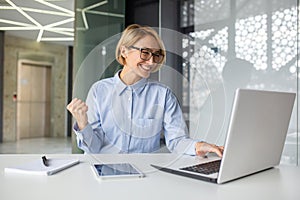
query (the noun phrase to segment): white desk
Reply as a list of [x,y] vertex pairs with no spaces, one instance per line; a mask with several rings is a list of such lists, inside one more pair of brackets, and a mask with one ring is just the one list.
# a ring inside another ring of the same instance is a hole
[[[156,170],[149,165],[152,164],[158,164],[173,159],[171,154],[141,154],[119,155],[78,155],[74,154],[70,155],[46,155],[50,158],[67,157],[79,158],[81,162],[80,164],[51,176],[46,176],[11,174],[4,173],[4,168],[8,166],[12,166],[25,163],[32,160],[39,159],[42,155],[28,155],[21,154],[17,155],[0,155],[0,200],[20,200],[24,199],[33,200],[56,200],[60,199],[73,200],[109,199],[152,200],[169,199],[173,200],[194,199],[208,199],[212,200],[219,199],[223,200],[241,199],[245,200],[249,199],[278,200],[300,200],[300,167],[282,166],[221,185],[214,184],[170,174]],[[146,178],[136,179],[124,179],[99,181],[95,175],[91,168],[90,163],[95,163],[101,161],[109,163],[116,162],[131,162],[146,174]]]

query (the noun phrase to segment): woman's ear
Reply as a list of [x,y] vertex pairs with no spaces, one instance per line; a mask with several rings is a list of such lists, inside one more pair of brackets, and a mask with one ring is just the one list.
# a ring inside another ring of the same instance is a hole
[[125,46],[121,46],[120,49],[121,56],[124,58],[127,58],[127,48]]

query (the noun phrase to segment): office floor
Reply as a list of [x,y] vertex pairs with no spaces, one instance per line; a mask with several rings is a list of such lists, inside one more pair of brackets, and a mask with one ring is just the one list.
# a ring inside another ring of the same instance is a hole
[[34,138],[30,139],[23,139],[16,142],[10,142],[0,143],[0,154],[20,154],[24,153],[29,154],[41,154],[45,153],[50,154],[67,154],[72,152],[72,145],[71,138]]

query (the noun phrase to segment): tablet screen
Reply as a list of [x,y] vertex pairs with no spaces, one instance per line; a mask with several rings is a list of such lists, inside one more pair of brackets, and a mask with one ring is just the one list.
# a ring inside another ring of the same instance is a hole
[[96,172],[99,177],[116,177],[137,176],[141,177],[144,175],[129,163],[118,163],[116,164],[95,164],[93,165]]

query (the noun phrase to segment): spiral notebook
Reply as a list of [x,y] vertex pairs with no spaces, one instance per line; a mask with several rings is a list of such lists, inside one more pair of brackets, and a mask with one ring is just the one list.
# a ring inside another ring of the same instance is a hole
[[52,175],[58,172],[73,166],[79,163],[79,159],[64,159],[58,158],[48,159],[48,166],[45,166],[43,162],[42,157],[41,159],[37,159],[27,163],[22,164],[22,165],[7,167],[4,169],[5,173],[18,173],[22,174],[39,175]]

